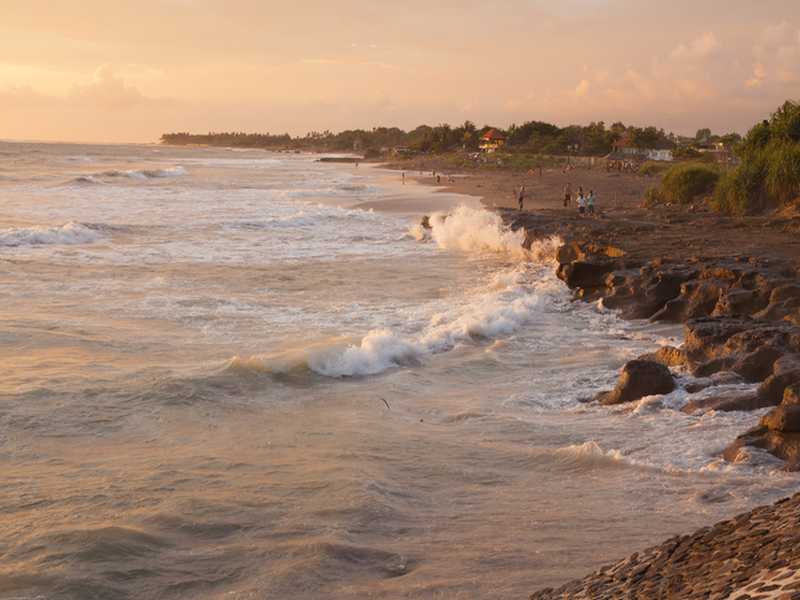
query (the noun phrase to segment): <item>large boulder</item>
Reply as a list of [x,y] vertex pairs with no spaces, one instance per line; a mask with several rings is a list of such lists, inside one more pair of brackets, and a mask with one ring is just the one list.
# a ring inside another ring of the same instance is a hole
[[613,391],[599,393],[596,400],[605,405],[611,405],[634,401],[646,396],[669,393],[675,389],[674,378],[667,367],[656,362],[637,359],[629,362],[624,366],[617,385]]
[[608,274],[615,269],[616,263],[610,260],[596,259],[591,259],[587,260],[576,260],[569,263],[563,264],[558,268],[557,275],[562,280],[571,288],[596,288],[605,286],[605,279]]

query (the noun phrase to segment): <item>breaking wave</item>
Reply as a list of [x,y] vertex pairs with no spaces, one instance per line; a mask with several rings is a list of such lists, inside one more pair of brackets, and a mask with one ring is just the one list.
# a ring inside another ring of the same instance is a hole
[[69,245],[86,244],[94,242],[101,238],[102,234],[95,229],[80,223],[70,222],[60,226],[46,227],[12,228],[0,230],[0,247],[36,246],[43,245]]
[[588,441],[581,444],[576,444],[556,449],[552,452],[556,462],[583,468],[592,468],[599,467],[618,466],[628,463],[633,464],[625,458],[620,450],[616,449],[605,450],[596,441]]
[[405,336],[384,328],[369,331],[362,339],[345,344],[340,339],[328,344],[300,349],[289,353],[233,358],[228,367],[282,374],[303,367],[326,377],[345,377],[374,375],[392,368],[418,365],[429,356],[449,351],[460,344],[477,343],[511,335],[532,319],[554,286],[535,286],[552,277],[552,268],[541,265],[552,260],[561,242],[557,237],[535,243],[529,250],[521,247],[523,233],[507,230],[497,214],[461,207],[448,215],[443,214],[431,216],[432,238],[443,248],[478,253],[503,253],[522,261],[495,273],[486,286],[469,296],[466,303],[434,314],[416,335]]
[[71,180],[72,183],[85,184],[95,184],[102,183],[106,180],[112,180],[122,178],[144,180],[182,176],[187,173],[185,168],[181,166],[170,167],[172,168],[156,169],[111,170],[91,174],[78,176]]
[[413,226],[409,233],[419,241],[431,240],[444,249],[472,253],[494,253],[505,254],[520,260],[532,260],[543,263],[548,263],[554,260],[558,249],[564,242],[556,236],[534,242],[529,249],[524,247],[525,233],[523,229],[512,230],[504,224],[501,217],[496,213],[481,209],[476,209],[461,205],[449,213],[443,212],[435,212],[428,218],[429,230],[420,225]]

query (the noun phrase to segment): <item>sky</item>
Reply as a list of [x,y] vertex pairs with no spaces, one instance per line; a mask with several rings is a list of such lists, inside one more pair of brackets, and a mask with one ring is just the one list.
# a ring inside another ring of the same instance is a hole
[[300,134],[313,131],[396,126],[408,129],[423,124],[475,122],[503,127],[532,119],[564,124],[598,121],[653,125],[688,135],[705,126],[716,132],[745,131],[788,99],[800,99],[800,0],[46,0],[0,0],[0,139],[105,142],[154,142],[166,131],[206,132],[232,130]]

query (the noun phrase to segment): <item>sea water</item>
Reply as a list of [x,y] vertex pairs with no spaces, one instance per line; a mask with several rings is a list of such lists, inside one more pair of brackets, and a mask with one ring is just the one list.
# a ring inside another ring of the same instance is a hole
[[[522,232],[511,232],[476,200],[401,181],[397,173],[363,165],[319,163],[316,156],[202,148],[0,143],[0,598],[520,598],[655,543],[792,492],[797,481],[768,456],[753,452],[732,466],[720,460],[721,451],[761,413],[683,414],[684,390],[610,409],[581,401],[612,385],[623,362],[666,343],[680,343],[680,329],[625,322],[600,305],[576,303],[554,274],[553,257],[560,240],[544,238],[525,251]],[[431,231],[418,227],[421,214],[433,214]]]

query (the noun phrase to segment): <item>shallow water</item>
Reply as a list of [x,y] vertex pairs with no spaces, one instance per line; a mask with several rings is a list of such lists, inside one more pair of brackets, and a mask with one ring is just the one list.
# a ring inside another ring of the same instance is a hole
[[[797,480],[764,455],[754,454],[735,466],[721,463],[718,452],[757,417],[752,414],[684,415],[677,410],[687,397],[682,390],[623,408],[602,408],[578,401],[614,381],[616,370],[628,359],[678,338],[681,330],[624,322],[598,306],[573,304],[551,268],[555,240],[544,241],[529,254],[519,250],[520,239],[470,200],[399,182],[397,175],[372,168],[316,163],[310,156],[167,147],[0,144],[0,468],[0,598],[475,598],[523,597],[537,587],[552,585],[679,532],[685,532],[795,491]],[[466,203],[426,235],[413,227],[422,211],[451,208]]]

